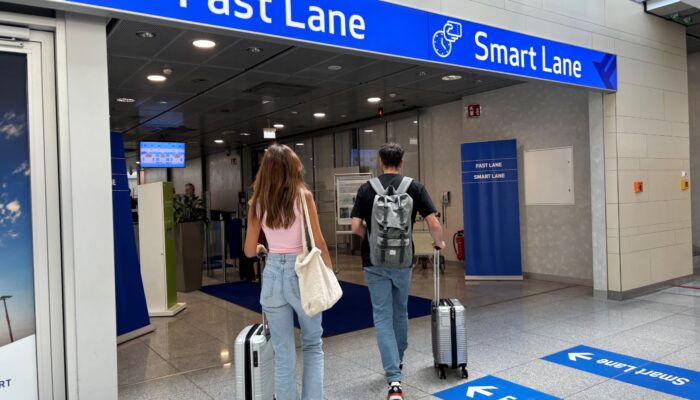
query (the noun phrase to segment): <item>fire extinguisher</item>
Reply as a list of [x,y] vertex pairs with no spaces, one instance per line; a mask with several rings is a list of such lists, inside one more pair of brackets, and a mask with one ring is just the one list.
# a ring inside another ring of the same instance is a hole
[[464,230],[459,230],[454,234],[453,239],[453,247],[458,260],[462,261],[465,259],[464,242]]

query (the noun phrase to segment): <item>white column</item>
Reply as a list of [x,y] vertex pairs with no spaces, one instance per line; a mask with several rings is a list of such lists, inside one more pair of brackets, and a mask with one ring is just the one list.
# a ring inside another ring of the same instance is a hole
[[592,227],[592,242],[593,282],[595,295],[600,297],[607,298],[608,286],[608,265],[607,242],[606,207],[605,164],[604,122],[603,117],[603,95],[599,92],[589,92],[589,123],[590,145],[591,205]]
[[61,27],[57,32],[57,77],[59,104],[59,139],[65,311],[67,382],[69,399],[89,399],[117,400],[116,317],[112,209],[110,136],[106,31],[104,18],[75,14],[66,14]]

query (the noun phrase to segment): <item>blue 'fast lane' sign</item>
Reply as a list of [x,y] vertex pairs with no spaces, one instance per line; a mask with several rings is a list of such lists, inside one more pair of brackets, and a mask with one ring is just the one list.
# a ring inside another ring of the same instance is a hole
[[155,1],[133,0],[49,0],[58,4],[86,5],[103,9],[264,35],[430,62],[445,64],[612,91],[617,90],[617,64],[615,55],[543,39],[377,0],[161,0]]
[[685,369],[668,365],[662,364],[586,346],[579,346],[542,358],[548,361],[619,381],[687,399],[700,399],[700,372]]
[[487,376],[459,386],[434,394],[434,396],[444,400],[486,399],[509,400],[557,400],[559,399],[547,394],[539,392],[533,389],[523,386],[492,376]]

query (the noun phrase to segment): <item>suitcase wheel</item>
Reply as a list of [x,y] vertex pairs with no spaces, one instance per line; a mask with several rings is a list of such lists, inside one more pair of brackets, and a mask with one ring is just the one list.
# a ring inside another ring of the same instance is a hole
[[462,377],[463,379],[467,379],[469,378],[469,374],[466,368],[467,367],[462,367]]
[[439,379],[443,380],[447,379],[445,368],[444,366],[438,366],[438,375]]

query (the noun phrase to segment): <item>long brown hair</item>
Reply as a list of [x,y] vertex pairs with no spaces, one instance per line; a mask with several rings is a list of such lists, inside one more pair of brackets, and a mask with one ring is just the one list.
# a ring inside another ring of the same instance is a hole
[[294,209],[299,200],[300,189],[307,188],[303,178],[304,168],[300,159],[290,147],[273,142],[266,150],[254,183],[252,197],[250,201],[252,215],[261,221],[265,215],[265,226],[274,229],[288,229],[295,221],[295,214]]

